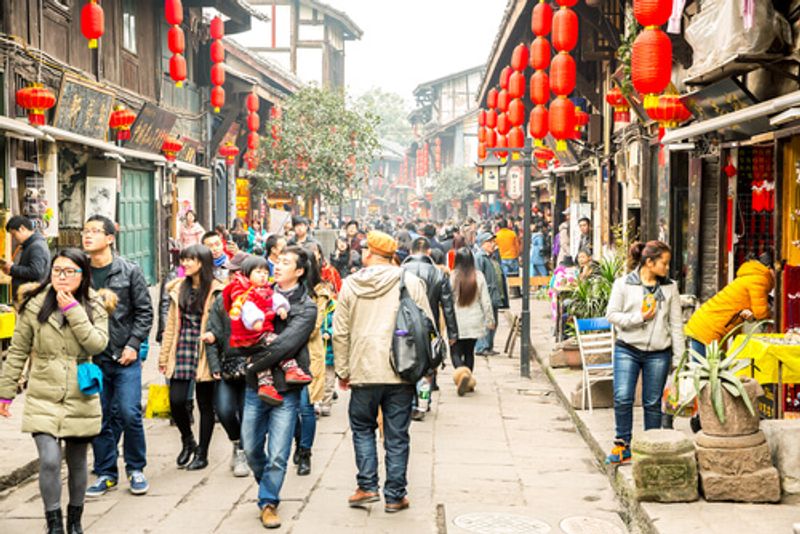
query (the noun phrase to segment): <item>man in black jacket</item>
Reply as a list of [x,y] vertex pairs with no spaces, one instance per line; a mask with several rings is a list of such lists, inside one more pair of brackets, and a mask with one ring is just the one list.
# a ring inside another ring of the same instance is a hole
[[3,266],[4,272],[12,277],[12,296],[16,299],[18,287],[24,283],[33,282],[41,282],[47,277],[51,257],[45,238],[36,230],[33,222],[25,216],[18,215],[10,218],[6,225],[6,230],[19,245],[21,250],[18,258],[15,250],[16,263],[8,263]]
[[106,288],[116,293],[118,302],[108,321],[109,341],[106,350],[94,359],[103,371],[103,386],[101,401],[103,418],[101,433],[93,441],[94,471],[98,476],[97,481],[87,489],[87,497],[99,497],[118,484],[118,444],[122,429],[125,433],[124,454],[131,493],[141,496],[148,491],[149,485],[143,473],[146,462],[146,448],[141,409],[141,377],[142,365],[139,359],[140,344],[148,339],[153,320],[153,310],[145,277],[138,265],[112,253],[116,230],[114,223],[104,216],[95,215],[88,219],[81,233],[83,248],[90,257],[92,284],[95,290]]
[[[287,298],[291,306],[287,320],[276,319],[275,325],[276,339],[268,345],[260,347],[252,356],[254,363],[248,370],[241,430],[241,442],[251,469],[258,483],[258,504],[261,511],[262,525],[267,528],[278,528],[282,524],[276,510],[280,502],[280,491],[285,478],[288,459],[291,451],[295,423],[298,417],[302,386],[287,384],[279,362],[292,357],[305,372],[309,373],[310,359],[307,347],[308,341],[316,325],[317,307],[308,294],[305,284],[307,268],[309,264],[308,253],[301,247],[291,246],[282,252],[275,267],[274,278],[276,283],[274,290]],[[267,404],[258,397],[257,372],[272,368],[274,386],[283,397],[283,403],[277,407]],[[265,442],[268,437],[267,451],[270,456],[265,455]]]

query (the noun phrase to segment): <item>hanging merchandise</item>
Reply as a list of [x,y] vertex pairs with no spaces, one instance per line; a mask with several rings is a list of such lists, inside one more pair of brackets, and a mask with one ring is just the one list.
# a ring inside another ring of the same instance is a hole
[[658,103],[657,95],[665,89],[670,81],[672,69],[672,44],[668,36],[659,28],[668,21],[672,11],[672,0],[634,0],[634,16],[644,29],[636,38],[633,44],[631,56],[631,77],[634,87],[643,97],[643,103],[645,110],[656,107]]
[[609,90],[606,95],[606,102],[614,108],[614,122],[623,123],[630,123],[630,107],[622,91],[618,86],[615,86]]
[[570,0],[557,0],[561,8],[553,15],[552,30],[552,37],[553,47],[559,52],[552,60],[550,75],[550,88],[557,98],[550,106],[549,117],[549,131],[557,141],[556,147],[559,151],[567,149],[566,141],[575,137],[575,106],[568,98],[569,94],[574,90],[576,77],[576,65],[569,53],[577,45],[578,35],[578,18],[574,11],[569,8],[577,2]]
[[85,38],[89,40],[88,45],[89,50],[98,48],[98,40],[104,33],[104,13],[102,8],[99,4],[97,0],[91,0],[81,9],[81,31]]
[[24,109],[28,112],[28,120],[31,125],[45,125],[46,121],[45,112],[55,105],[56,101],[55,95],[49,88],[45,87],[40,83],[34,83],[26,87],[21,89],[16,92],[16,102],[18,106]]
[[131,135],[130,130],[131,126],[136,118],[136,114],[132,111],[121,104],[118,104],[115,108],[110,117],[109,122],[110,129],[114,130],[117,141],[129,140]]
[[224,36],[224,23],[221,17],[217,16],[212,19],[210,25],[210,34],[213,41],[210,48],[210,56],[212,63],[211,73],[212,89],[212,101],[211,103],[215,113],[219,113],[225,102],[225,93],[223,88],[225,77],[225,73],[223,63],[225,54],[223,45],[221,41]]

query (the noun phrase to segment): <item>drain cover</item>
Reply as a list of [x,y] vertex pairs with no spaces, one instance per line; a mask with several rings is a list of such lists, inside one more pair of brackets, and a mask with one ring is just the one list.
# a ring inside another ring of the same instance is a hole
[[574,516],[565,518],[561,521],[560,526],[561,530],[567,534],[625,534],[623,530],[615,524],[605,520],[586,516]]
[[536,519],[524,516],[505,513],[471,513],[458,516],[452,521],[456,526],[468,531],[483,534],[545,534],[551,531],[551,527],[546,523]]

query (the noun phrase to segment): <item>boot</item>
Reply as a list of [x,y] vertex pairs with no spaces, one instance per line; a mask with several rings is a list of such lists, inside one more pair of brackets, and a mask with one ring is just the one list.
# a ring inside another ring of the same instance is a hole
[[186,408],[188,412],[190,421],[190,425],[194,426],[194,401],[191,399],[186,401]]
[[471,374],[469,370],[466,366],[461,366],[456,369],[453,373],[453,380],[457,387],[457,392],[458,396],[462,396],[468,392],[469,386],[469,381],[471,377]]
[[190,462],[197,448],[197,444],[194,440],[193,435],[188,438],[183,440],[183,446],[176,460],[177,467],[181,469],[185,468]]
[[56,510],[50,511],[46,511],[47,533],[50,534],[64,534],[64,529],[62,513],[61,507]]
[[197,448],[192,462],[185,468],[190,471],[199,470],[205,469],[208,465],[207,455],[207,451],[200,448]]
[[475,390],[476,385],[476,381],[474,377],[475,376],[471,374],[469,378],[468,385],[468,392],[474,392]]
[[67,534],[83,534],[83,531],[81,523],[81,519],[83,511],[83,505],[79,506],[68,505],[67,522],[66,529],[67,527]]
[[311,470],[310,458],[311,458],[311,449],[299,449],[299,461],[297,467],[297,474],[300,476],[305,476],[310,474]]

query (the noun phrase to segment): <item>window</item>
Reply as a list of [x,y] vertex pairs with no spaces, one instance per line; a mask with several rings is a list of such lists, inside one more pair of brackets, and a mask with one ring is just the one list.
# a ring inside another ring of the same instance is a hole
[[136,0],[123,0],[122,4],[123,12],[123,47],[130,52],[135,53],[137,52],[136,34]]

